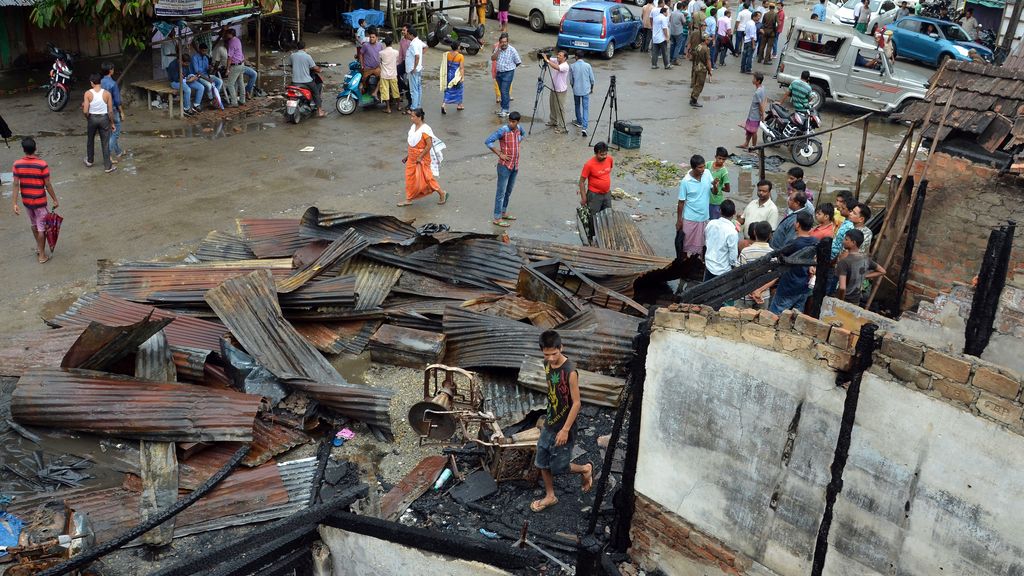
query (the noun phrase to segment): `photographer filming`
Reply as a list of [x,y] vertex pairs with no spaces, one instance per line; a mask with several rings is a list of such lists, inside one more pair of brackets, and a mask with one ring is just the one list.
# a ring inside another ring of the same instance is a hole
[[555,133],[568,133],[564,120],[564,111],[569,101],[569,75],[570,67],[567,61],[568,56],[566,50],[558,50],[556,58],[552,59],[548,54],[541,52],[544,61],[551,69],[552,87],[549,99],[549,118],[546,125],[555,128]]

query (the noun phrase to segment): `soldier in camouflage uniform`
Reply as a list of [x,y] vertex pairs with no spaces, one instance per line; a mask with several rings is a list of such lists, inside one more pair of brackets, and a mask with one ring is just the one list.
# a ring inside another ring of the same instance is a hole
[[710,51],[708,45],[709,37],[704,36],[701,42],[697,43],[691,51],[690,57],[692,62],[691,77],[691,84],[690,105],[694,107],[702,107],[699,98],[706,81],[712,74],[712,69]]

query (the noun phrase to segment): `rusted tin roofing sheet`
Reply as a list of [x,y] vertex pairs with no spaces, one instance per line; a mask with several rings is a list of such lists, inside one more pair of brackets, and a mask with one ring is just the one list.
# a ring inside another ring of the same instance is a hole
[[607,209],[599,212],[594,216],[595,240],[599,248],[609,249],[649,256],[656,256],[655,252],[648,243],[639,228],[629,215],[612,209]]
[[546,395],[516,384],[515,379],[507,374],[488,374],[481,379],[481,385],[484,398],[484,410],[493,413],[501,425],[509,424],[519,421],[528,413],[534,410],[546,408],[547,402]]
[[261,417],[257,419],[253,431],[253,438],[250,444],[250,450],[242,461],[243,465],[251,467],[260,465],[268,461],[273,457],[285,452],[295,447],[310,441],[310,437],[304,432],[269,421]]
[[[618,406],[625,386],[625,379],[608,376],[585,370],[578,369],[578,378],[581,401],[590,404],[614,408]],[[518,384],[529,389],[546,394],[547,386],[543,359],[535,356],[523,360],[518,373]]]
[[77,368],[87,370],[105,370],[130,354],[134,354],[144,343],[170,323],[172,319],[152,319],[148,317],[128,326],[109,326],[94,322],[88,326],[62,360],[60,366],[64,368]]
[[36,368],[47,368],[59,365],[67,352],[83,332],[83,325],[65,328],[33,330],[11,334],[0,335],[0,376],[21,376],[25,371]]
[[219,231],[212,231],[201,241],[195,253],[196,257],[204,261],[239,260],[246,260],[256,258],[246,241],[238,235]]
[[199,264],[165,263],[149,263],[145,262],[116,264],[102,261],[97,276],[97,291],[139,302],[150,301],[168,303],[195,301],[196,294],[217,286],[226,279],[246,274],[254,270],[268,269],[281,282],[292,273],[292,263],[290,259],[229,261],[211,262]]
[[279,280],[276,287],[279,294],[287,294],[295,291],[312,279],[340,262],[344,262],[359,253],[369,245],[366,239],[350,228],[333,240],[330,244],[314,261],[295,272],[285,279]]
[[566,316],[549,304],[526,299],[516,295],[508,294],[504,295],[490,295],[465,301],[461,304],[461,308],[518,321],[528,321],[535,326],[546,329],[552,328],[566,320]]
[[475,286],[492,291],[507,292],[513,287],[523,260],[513,247],[491,238],[471,238],[454,240],[429,246],[420,250],[405,254],[379,246],[372,247],[365,252],[369,257],[387,264],[442,279],[453,284]]
[[112,326],[132,324],[150,316],[155,319],[170,318],[174,320],[164,328],[169,344],[175,348],[193,348],[214,351],[220,351],[220,338],[228,331],[221,323],[176,314],[147,305],[135,303],[107,294],[97,294],[93,293],[82,296],[63,313],[50,320],[50,324],[66,327],[86,327],[93,321]]
[[519,238],[514,241],[519,253],[532,262],[556,258],[568,263],[578,270],[599,281],[599,277],[612,276],[634,275],[664,268],[672,264],[672,259],[658,256],[633,253],[603,248],[560,244],[529,239]]
[[315,207],[311,207],[306,210],[301,219],[299,235],[304,238],[313,239],[334,240],[351,227],[373,244],[400,243],[408,241],[416,237],[416,230],[410,223],[393,216],[376,214],[344,212],[322,211]]
[[[537,342],[542,329],[523,323],[469,311],[455,306],[449,306],[444,313],[444,332],[447,337],[447,364],[473,368],[488,367],[518,369],[524,358],[536,356]],[[640,319],[602,309],[598,311],[588,311],[557,327],[568,355],[573,358],[578,367],[597,372],[624,373],[632,353],[632,340]]]
[[358,298],[356,309],[362,311],[378,309],[390,293],[402,274],[402,269],[380,263],[361,257],[355,257],[344,263],[339,270],[340,275],[353,275],[357,278],[355,288]]
[[271,276],[268,271],[258,271],[242,277],[230,279],[207,293],[206,300],[247,352],[272,373],[293,388],[305,391],[325,406],[343,414],[381,428],[390,433],[388,407],[393,390],[349,384],[319,352],[304,339],[284,318],[276,300],[276,294]]
[[409,295],[430,298],[439,298],[463,301],[489,295],[500,295],[505,291],[487,291],[473,286],[457,286],[436,278],[408,270],[404,270],[398,281],[392,289],[393,294]]
[[311,240],[299,237],[299,219],[237,219],[236,223],[238,236],[244,239],[249,248],[257,258],[271,258],[290,257],[300,248],[307,244]]
[[[254,521],[253,516],[268,510],[280,510],[292,502],[281,468],[272,462],[258,467],[238,469],[227,477],[209,493],[175,517],[175,538],[225,526],[243,524]],[[140,523],[140,494],[135,490],[122,487],[117,487],[69,497],[65,504],[73,510],[87,515],[98,542],[108,541]],[[262,520],[267,518],[256,516]]]
[[360,354],[365,348],[370,338],[380,326],[381,322],[377,320],[356,320],[343,322],[297,322],[293,323],[296,330],[311,344],[322,352],[329,354],[338,354],[342,352],[348,352],[352,354]]
[[200,386],[152,381],[111,374],[81,370],[38,369],[26,372],[20,379],[12,397],[11,410],[14,420],[24,424],[81,431],[127,438],[167,441],[251,441],[255,417],[264,400],[260,397],[227,390],[213,389]]

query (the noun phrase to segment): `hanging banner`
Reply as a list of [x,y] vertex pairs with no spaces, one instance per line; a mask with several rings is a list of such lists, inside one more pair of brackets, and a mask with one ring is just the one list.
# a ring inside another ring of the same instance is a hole
[[154,8],[156,17],[174,17],[201,16],[204,11],[204,0],[157,0]]
[[245,0],[202,0],[202,14],[209,15],[232,11],[244,8],[252,3]]

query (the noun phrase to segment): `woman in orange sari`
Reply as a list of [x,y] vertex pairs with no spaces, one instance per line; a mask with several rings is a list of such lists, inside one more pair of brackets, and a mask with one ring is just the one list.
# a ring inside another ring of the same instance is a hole
[[424,122],[425,114],[421,107],[410,111],[411,126],[408,135],[408,157],[402,161],[405,163],[406,201],[396,204],[400,207],[409,206],[415,199],[437,193],[440,199],[438,204],[446,204],[448,194],[442,190],[435,177],[438,171],[440,156],[434,145],[438,142],[430,127]]

